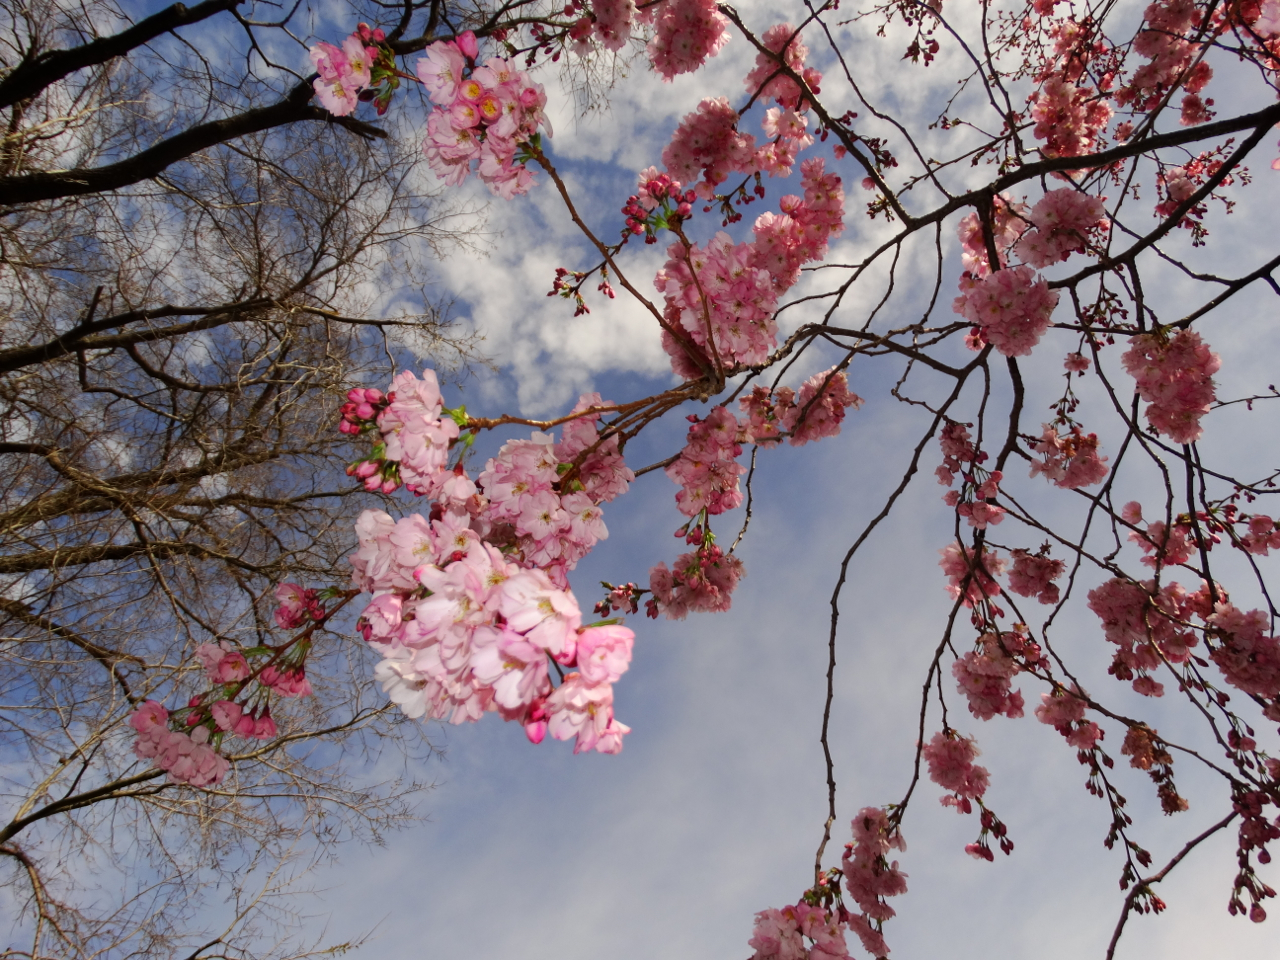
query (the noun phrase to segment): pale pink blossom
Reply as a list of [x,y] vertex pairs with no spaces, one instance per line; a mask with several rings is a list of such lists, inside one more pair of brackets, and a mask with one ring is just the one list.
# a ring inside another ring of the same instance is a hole
[[942,805],[955,806],[958,812],[969,813],[972,809],[971,800],[983,797],[989,784],[989,774],[986,769],[973,763],[979,752],[973,740],[953,733],[938,732],[922,749],[922,755],[927,764],[930,779],[952,794],[941,799]]
[[1145,415],[1152,428],[1178,443],[1192,443],[1202,435],[1201,419],[1211,408],[1216,398],[1212,376],[1220,370],[1221,362],[1194,330],[1179,330],[1169,338],[1144,333],[1133,337],[1122,359],[1125,369],[1135,378],[1138,395],[1148,403]]
[[667,81],[680,74],[695,71],[728,42],[728,20],[717,8],[714,0],[667,0],[656,6],[655,34],[648,46],[648,54],[655,70]]

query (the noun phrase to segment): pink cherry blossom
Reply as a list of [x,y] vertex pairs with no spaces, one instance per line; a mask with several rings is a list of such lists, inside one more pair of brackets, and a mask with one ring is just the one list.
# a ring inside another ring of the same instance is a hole
[[718,11],[714,0],[666,0],[654,6],[655,35],[648,45],[648,54],[655,70],[666,80],[670,81],[677,75],[698,70],[709,57],[715,55],[728,41],[728,19]]
[[1265,612],[1254,610],[1244,613],[1230,603],[1218,602],[1208,622],[1222,641],[1210,656],[1231,684],[1249,694],[1269,698],[1280,696],[1280,640],[1267,634],[1269,621]]
[[984,277],[963,276],[960,283],[961,294],[953,303],[953,309],[980,329],[984,337],[1006,356],[1024,356],[1029,354],[1048,328],[1059,297],[1058,291],[1049,289],[1045,280],[1038,278],[1030,267],[1019,266],[994,272]]
[[1042,704],[1035,709],[1035,715],[1040,722],[1054,727],[1067,740],[1068,744],[1080,750],[1092,750],[1105,735],[1096,722],[1084,720],[1086,704],[1078,688],[1073,686],[1071,691],[1057,688],[1051,693],[1042,694]]
[[621,738],[631,730],[614,719],[612,704],[612,688],[608,683],[588,684],[578,673],[570,673],[547,699],[548,730],[555,739],[564,740],[576,738],[574,753],[593,750],[603,753],[615,753],[622,748]]
[[997,714],[1017,719],[1023,715],[1024,702],[1020,691],[1011,690],[1010,679],[1023,669],[1020,659],[1029,666],[1036,666],[1040,661],[1039,647],[1020,633],[1011,631],[999,634],[987,633],[979,638],[977,651],[970,651],[954,663],[952,669],[959,691],[966,696],[971,714],[979,719],[988,720]]
[[1042,268],[1067,259],[1072,253],[1085,252],[1089,244],[1098,240],[1098,235],[1109,228],[1109,220],[1105,217],[1104,198],[1092,196],[1070,186],[1047,192],[1035,205],[1029,215],[1032,228],[1024,232],[1014,247],[1014,252],[1025,262],[1036,268]]
[[1098,439],[1096,434],[1084,434],[1079,426],[1072,426],[1069,432],[1060,433],[1056,427],[1044,423],[1042,437],[1033,447],[1034,452],[1043,456],[1043,461],[1032,461],[1030,476],[1042,475],[1059,487],[1065,489],[1075,489],[1101,482],[1109,472],[1106,464],[1107,458],[1098,455]]
[[780,417],[779,427],[791,434],[789,442],[794,446],[800,446],[812,440],[838,435],[847,407],[860,408],[863,399],[848,390],[847,376],[843,370],[832,369],[816,374],[804,383],[796,400]]
[[[807,108],[807,104],[801,104],[802,89],[794,80],[780,72],[778,61],[762,52],[757,52],[755,65],[744,81],[749,94],[764,100],[774,100],[781,106],[788,109]],[[785,22],[769,28],[761,38],[763,45],[775,54],[782,54],[781,58],[792,71],[802,77],[810,88],[816,91],[822,74],[812,68],[806,69],[804,63],[809,51],[807,47],[799,41],[795,27]]]
[[1052,582],[1062,576],[1065,571],[1065,563],[1042,554],[1033,555],[1024,550],[1014,549],[1011,553],[1013,564],[1008,577],[1009,589],[1020,596],[1035,597],[1042,604],[1054,605],[1059,602],[1059,587]]
[[661,562],[650,570],[650,587],[654,596],[650,602],[649,615],[655,617],[660,609],[668,619],[684,619],[689,612],[722,612],[730,608],[733,592],[744,573],[743,564],[732,554],[725,554],[714,543],[695,552],[681,555],[670,570]]
[[1200,420],[1211,408],[1216,398],[1212,377],[1221,367],[1220,357],[1210,350],[1194,330],[1179,330],[1169,338],[1146,333],[1133,337],[1122,359],[1125,368],[1135,379],[1139,396],[1148,403],[1145,415],[1152,429],[1178,443],[1192,443],[1202,435]]
[[966,608],[974,606],[985,598],[998,596],[1001,589],[995,578],[1004,571],[1005,561],[994,552],[981,547],[976,552],[958,543],[953,543],[939,551],[943,558],[938,562],[949,579],[947,588],[953,597],[963,597]]
[[989,773],[984,767],[974,765],[973,760],[980,754],[972,739],[950,733],[938,732],[922,749],[922,755],[927,764],[930,779],[952,794],[941,799],[942,805],[955,806],[960,813],[969,813],[972,809],[971,800],[983,797],[989,784]]

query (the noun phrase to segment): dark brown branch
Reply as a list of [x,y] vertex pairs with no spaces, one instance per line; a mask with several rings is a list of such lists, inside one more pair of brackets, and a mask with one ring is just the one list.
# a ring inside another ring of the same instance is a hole
[[206,0],[191,9],[179,2],[119,33],[68,49],[47,51],[20,64],[0,81],[0,109],[8,108],[18,102],[32,97],[52,84],[81,69],[103,64],[179,27],[196,23],[238,6],[244,0]]
[[269,106],[251,109],[234,116],[194,126],[124,160],[96,168],[40,172],[0,178],[0,207],[116,190],[153,178],[171,165],[217,144],[255,133],[306,120],[331,122],[366,138],[387,138],[388,134],[382,129],[348,117],[336,117],[310,102],[314,91],[308,80],[296,85],[284,99]]

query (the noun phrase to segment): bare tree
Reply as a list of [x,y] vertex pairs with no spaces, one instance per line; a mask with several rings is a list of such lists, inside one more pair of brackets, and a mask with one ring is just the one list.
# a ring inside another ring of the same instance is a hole
[[[281,735],[233,758],[233,771],[216,790],[177,785],[133,754],[123,721],[142,699],[190,695],[194,647],[215,640],[248,647],[272,641],[267,593],[283,580],[331,582],[343,576],[356,488],[343,470],[352,453],[333,425],[346,390],[405,348],[455,366],[471,359],[471,343],[451,333],[424,264],[474,228],[474,218],[439,202],[401,141],[356,121],[335,123],[311,107],[308,78],[277,69],[263,51],[283,42],[300,51],[290,21],[259,28],[240,3],[215,0],[189,8],[177,5],[136,23],[112,3],[5,3],[0,48],[0,463],[7,479],[0,500],[0,744],[5,804],[0,839],[5,878],[23,912],[7,956],[302,956],[312,947],[277,936],[304,866],[346,837],[374,841],[410,817],[420,783],[404,771],[404,756],[431,749],[417,731],[406,742],[368,690],[348,630],[327,631],[307,667],[319,696],[275,707]],[[239,34],[232,51],[203,48],[215,17]],[[391,737],[401,773],[374,772],[383,739]],[[211,883],[220,883],[221,909],[207,901]]]

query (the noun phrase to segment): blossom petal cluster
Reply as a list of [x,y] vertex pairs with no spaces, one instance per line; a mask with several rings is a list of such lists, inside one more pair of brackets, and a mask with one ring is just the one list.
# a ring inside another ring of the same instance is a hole
[[230,763],[209,744],[209,728],[200,725],[189,733],[170,729],[168,711],[156,701],[148,700],[138,706],[128,721],[137,734],[133,749],[138,757],[153,760],[158,767],[167,771],[171,781],[199,787],[211,786],[221,781],[230,768]]
[[1109,672],[1120,680],[1131,680],[1134,690],[1146,696],[1163,696],[1163,686],[1149,675],[1164,663],[1177,664],[1186,662],[1198,640],[1197,634],[1185,624],[1194,613],[1207,617],[1209,610],[1208,584],[1192,594],[1176,582],[1157,587],[1155,581],[1135,582],[1114,577],[1088,593],[1088,606],[1102,621],[1106,639],[1117,646]]
[[726,370],[738,365],[763,362],[777,343],[777,324],[774,316],[778,296],[797,281],[801,264],[824,256],[829,239],[843,230],[843,193],[838,176],[826,173],[822,159],[805,160],[801,166],[804,197],[783,197],[781,203],[783,214],[764,213],[755,224],[755,241],[736,244],[727,233],[720,232],[704,247],[677,241],[668,248],[669,260],[655,278],[655,286],[665,297],[663,345],[677,374],[692,380],[715,368]]
[[1211,658],[1231,684],[1248,694],[1275,700],[1280,694],[1280,639],[1268,634],[1269,620],[1265,612],[1254,610],[1245,613],[1228,602],[1220,601],[1207,621],[1220,641]]
[[1072,253],[1085,252],[1090,241],[1109,228],[1109,221],[1105,215],[1104,198],[1090,195],[1069,186],[1046,193],[1035,205],[1028,216],[1031,226],[1019,239],[1014,248],[1015,254],[1026,263],[1038,269],[1066,260]]
[[983,767],[975,765],[973,761],[980,753],[972,738],[962,737],[951,731],[939,731],[922,749],[922,756],[927,763],[929,776],[932,781],[951,793],[940,800],[943,805],[956,807],[958,812],[966,814],[972,812],[971,800],[983,797],[989,784],[989,772]]
[[1059,602],[1060,594],[1058,586],[1052,582],[1062,576],[1065,571],[1065,563],[1043,554],[1030,554],[1027,550],[1015,549],[1011,551],[1013,563],[1008,576],[1009,590],[1021,596],[1033,597],[1043,604],[1054,605]]
[[311,47],[309,53],[319,76],[313,83],[314,92],[324,108],[336,116],[346,116],[353,112],[360,101],[360,94],[372,84],[372,65],[378,59],[379,51],[375,46],[367,46],[358,31],[345,38],[341,48],[323,41]]
[[1152,429],[1178,443],[1192,443],[1202,435],[1201,419],[1211,408],[1216,398],[1213,376],[1221,368],[1221,360],[1194,330],[1180,330],[1171,337],[1162,337],[1155,334],[1140,334],[1131,339],[1129,348],[1122,357],[1124,368],[1135,380],[1139,396],[1148,403],[1145,415]]
[[428,119],[424,152],[433,171],[449,185],[457,186],[474,171],[493,193],[507,199],[529,190],[533,176],[521,154],[521,146],[534,140],[541,128],[550,129],[543,111],[547,101],[544,89],[506,59],[492,58],[477,66],[475,37],[465,34],[457,40],[439,41],[430,45],[416,64],[417,75],[435,106]]
[[1095,433],[1084,434],[1081,428],[1073,425],[1068,432],[1059,432],[1058,427],[1043,423],[1041,438],[1033,445],[1033,451],[1041,456],[1042,460],[1032,462],[1030,477],[1042,475],[1062,489],[1076,489],[1101,482],[1108,475],[1107,458],[1098,455],[1098,439]]
[[654,69],[668,82],[678,75],[695,71],[729,42],[728,19],[718,10],[715,0],[661,0],[660,4],[646,5],[645,19],[654,23],[655,32],[647,51]]
[[954,542],[940,551],[942,559],[938,562],[948,578],[947,590],[955,598],[962,598],[965,607],[973,607],[989,597],[997,597],[1001,591],[1000,584],[994,579],[1004,571],[1006,563],[998,554],[981,546],[971,549],[959,543]]
[[884,957],[890,952],[882,933],[882,924],[897,913],[886,899],[907,892],[907,875],[900,870],[898,861],[889,861],[888,856],[890,850],[906,851],[905,841],[897,826],[882,808],[865,807],[852,821],[853,842],[845,846],[840,866],[846,889],[861,911],[857,914],[850,913],[846,923],[873,957]]
[[1068,744],[1080,750],[1092,750],[1105,734],[1097,723],[1084,720],[1087,705],[1079,689],[1073,686],[1070,691],[1058,687],[1050,693],[1042,694],[1042,703],[1033,711],[1040,722],[1053,727],[1065,738]]
[[686,445],[674,461],[665,468],[665,474],[682,488],[676,495],[678,510],[687,517],[695,517],[705,510],[711,516],[739,507],[743,498],[738,478],[747,471],[736,459],[742,454],[741,442],[746,438],[735,416],[726,407],[717,406],[703,420],[691,415]]
[[753,934],[748,944],[756,950],[750,960],[851,960],[839,916],[822,906],[802,902],[780,909],[767,909],[756,914]]
[[1001,633],[989,632],[978,637],[977,650],[971,650],[954,662],[952,669],[959,691],[967,697],[970,712],[977,718],[985,721],[999,714],[1015,720],[1023,715],[1024,701],[1020,691],[1011,689],[1011,678],[1023,670],[1041,665],[1042,657],[1039,646],[1020,631],[1006,631]]
[[960,296],[953,301],[953,309],[977,327],[983,339],[1006,356],[1027,356],[1048,328],[1059,297],[1059,291],[1050,290],[1045,280],[1037,276],[1031,267],[1023,265],[999,270],[982,277],[963,274],[960,283]]
[[[633,633],[618,625],[584,626],[576,599],[568,589],[567,573],[607,532],[599,505],[625,492],[634,476],[623,462],[615,436],[600,436],[601,410],[611,409],[597,394],[583,395],[558,438],[536,430],[528,439],[508,441],[473,482],[461,465],[448,467],[449,445],[458,434],[455,420],[444,416],[435,375],[428,369],[420,379],[409,371],[396,377],[375,420],[385,456],[415,493],[435,499],[429,516],[414,514],[395,520],[383,511],[365,510],[356,525],[360,546],[351,559],[355,586],[373,595],[359,622],[364,637],[384,658],[374,672],[389,697],[409,716],[471,722],[490,712],[523,724],[530,739],[575,739],[575,751],[617,752],[629,728],[613,719],[612,686],[630,662]],[[557,687],[551,683],[549,669],[551,661],[576,669]]]
[[781,71],[779,60],[804,80],[807,87],[816,92],[823,75],[817,69],[804,67],[809,50],[799,39],[797,29],[789,23],[783,22],[767,29],[761,38],[762,45],[776,56],[771,56],[763,51],[757,52],[754,66],[744,81],[749,94],[763,100],[773,100],[783,109],[797,110],[808,106],[802,101],[803,91],[798,83]]
[[732,594],[744,573],[743,563],[731,553],[725,554],[714,542],[699,547],[696,551],[680,555],[670,569],[662,561],[650,570],[650,589],[653,594],[648,607],[648,615],[656,618],[660,610],[669,619],[684,619],[689,612],[723,612],[730,608]]

